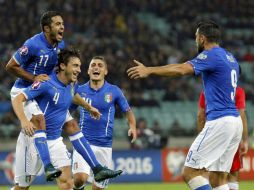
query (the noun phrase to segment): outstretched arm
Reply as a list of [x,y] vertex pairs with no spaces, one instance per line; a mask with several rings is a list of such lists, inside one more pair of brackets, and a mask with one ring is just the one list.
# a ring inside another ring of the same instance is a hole
[[95,108],[85,101],[84,100],[77,92],[73,98],[73,103],[80,106],[84,108],[90,112],[91,116],[92,117],[99,120],[101,115],[101,114],[98,109]]
[[34,128],[35,128],[33,124],[29,121],[25,115],[24,111],[23,104],[26,100],[26,98],[24,94],[22,93],[17,96],[16,96],[12,102],[12,105],[15,112],[17,116],[21,123],[21,127],[23,128],[25,133],[30,136],[32,136],[34,133]]
[[136,120],[134,115],[131,109],[125,113],[126,118],[128,122],[130,128],[129,128],[128,132],[128,136],[132,136],[132,138],[131,143],[132,143],[136,140],[137,136],[136,125]]
[[192,65],[187,62],[186,62],[182,64],[171,64],[163,66],[149,67],[144,66],[141,62],[134,60],[134,64],[135,63],[138,65],[127,70],[128,76],[132,79],[145,78],[152,74],[160,76],[164,76],[173,77],[181,76],[185,75],[194,74],[194,70]]

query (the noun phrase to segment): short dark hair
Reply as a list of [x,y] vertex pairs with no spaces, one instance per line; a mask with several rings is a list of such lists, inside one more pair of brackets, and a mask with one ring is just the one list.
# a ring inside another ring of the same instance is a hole
[[207,39],[208,42],[213,42],[218,43],[220,42],[221,34],[219,25],[218,25],[213,21],[209,20],[207,21],[203,21],[198,23],[197,27],[198,31],[198,33],[204,35]]
[[63,63],[66,65],[68,64],[70,58],[75,57],[79,58],[80,60],[81,58],[80,51],[78,49],[72,48],[67,48],[69,49],[65,49],[61,50],[58,56],[58,69],[60,72],[60,64]]
[[44,13],[43,13],[40,19],[40,22],[41,30],[44,31],[44,26],[49,26],[49,28],[52,22],[52,17],[59,16],[63,17],[62,16],[61,13],[57,11],[48,11]]
[[105,64],[107,68],[107,62],[104,56],[96,55],[98,56],[94,56],[91,60],[96,59],[102,60]]

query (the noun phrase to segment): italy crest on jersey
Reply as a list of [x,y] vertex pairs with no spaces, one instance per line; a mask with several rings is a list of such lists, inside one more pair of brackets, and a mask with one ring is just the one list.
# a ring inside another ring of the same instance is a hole
[[110,103],[112,100],[112,93],[106,93],[104,97],[104,100],[108,103]]

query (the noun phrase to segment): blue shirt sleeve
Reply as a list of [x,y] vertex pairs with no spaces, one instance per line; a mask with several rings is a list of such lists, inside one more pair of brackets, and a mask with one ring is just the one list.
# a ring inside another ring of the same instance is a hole
[[30,59],[37,53],[35,53],[36,51],[36,45],[32,42],[33,41],[29,39],[29,40],[26,41],[23,46],[16,51],[13,56],[13,57],[15,60],[19,65],[23,65],[28,64]]
[[31,86],[27,87],[23,92],[27,99],[27,100],[31,100],[35,98],[48,91],[49,87],[48,88],[47,82],[42,82],[44,83],[38,82],[34,82]]
[[130,107],[127,101],[127,100],[123,94],[123,93],[120,88],[116,87],[116,95],[117,95],[116,99],[116,103],[120,108],[121,111],[125,113],[126,112],[130,110]]
[[203,51],[203,52],[198,55],[198,56],[193,59],[188,61],[188,63],[189,63],[193,66],[195,74],[196,75],[202,74],[201,73],[206,71],[210,71],[214,69],[214,63],[209,62],[211,54],[210,56],[207,51]]

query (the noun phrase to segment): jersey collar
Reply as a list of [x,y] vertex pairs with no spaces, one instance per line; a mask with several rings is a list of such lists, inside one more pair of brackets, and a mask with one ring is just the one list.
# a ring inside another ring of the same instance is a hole
[[92,88],[91,89],[90,82],[91,81],[87,82],[88,84],[89,89],[93,92],[98,92],[104,89],[107,84],[108,84],[106,80],[104,80],[104,83],[102,87],[96,90]]
[[[52,49],[54,48],[48,41],[46,38],[44,33],[42,31],[40,34],[42,40],[46,45],[48,47]],[[58,44],[58,42],[56,45],[57,48]]]
[[64,87],[68,86],[66,85],[59,80],[56,73],[55,72],[50,76],[52,76],[52,80],[53,78],[55,82],[56,81],[60,86]]

